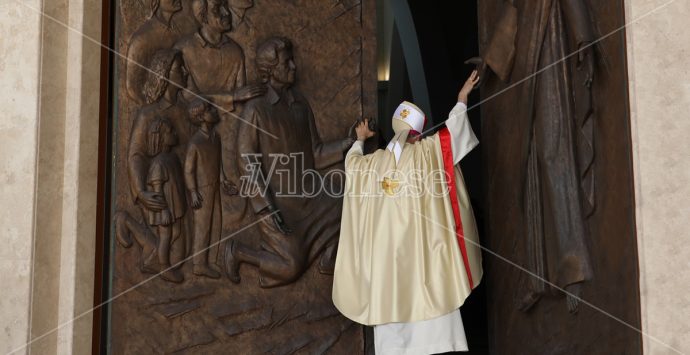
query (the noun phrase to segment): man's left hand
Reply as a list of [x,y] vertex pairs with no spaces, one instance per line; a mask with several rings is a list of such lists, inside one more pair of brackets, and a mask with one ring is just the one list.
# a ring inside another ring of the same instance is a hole
[[478,83],[480,78],[477,70],[473,70],[470,76],[466,81],[458,94],[458,101],[463,103],[467,106],[468,98],[469,94]]

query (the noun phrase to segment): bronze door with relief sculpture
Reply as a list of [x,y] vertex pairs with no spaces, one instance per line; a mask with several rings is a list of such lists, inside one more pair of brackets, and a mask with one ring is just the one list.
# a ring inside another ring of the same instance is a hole
[[480,56],[488,66],[482,89],[482,147],[486,232],[484,244],[490,252],[485,254],[488,317],[491,351],[500,354],[641,354],[640,309],[630,127],[626,64],[624,7],[622,0],[490,0],[478,2]]
[[351,142],[347,131],[357,117],[374,116],[376,108],[375,39],[375,4],[373,0],[322,1],[240,0],[117,0],[114,4],[114,48],[124,56],[114,56],[112,90],[113,106],[110,238],[106,244],[110,258],[108,295],[107,348],[110,353],[365,353],[364,328],[341,316],[331,302],[332,273],[340,219],[340,199],[336,196],[343,179],[332,171],[342,166],[342,159]]

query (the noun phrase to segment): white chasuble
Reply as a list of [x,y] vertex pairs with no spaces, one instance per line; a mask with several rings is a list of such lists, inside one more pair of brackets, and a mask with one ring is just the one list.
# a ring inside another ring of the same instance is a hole
[[[356,322],[367,325],[375,325],[375,341],[377,353],[392,349],[399,353],[406,353],[399,348],[400,340],[385,336],[392,328],[396,334],[409,334],[407,348],[423,353],[431,349],[435,352],[463,350],[459,343],[464,343],[464,331],[443,342],[450,345],[436,351],[438,342],[425,346],[411,340],[429,330],[444,328],[463,329],[458,309],[482,278],[481,257],[475,220],[461,173],[456,163],[478,144],[467,118],[465,105],[459,102],[451,112],[443,130],[414,144],[405,144],[397,162],[394,152],[382,149],[368,155],[363,155],[361,142],[356,142],[348,153],[345,161],[346,183],[339,243],[334,276],[333,302],[343,315]],[[430,341],[435,337],[421,337]]]

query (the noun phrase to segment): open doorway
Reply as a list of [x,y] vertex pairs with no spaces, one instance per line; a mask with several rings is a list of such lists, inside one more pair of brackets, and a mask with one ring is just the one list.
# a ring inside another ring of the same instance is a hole
[[[430,127],[443,122],[456,102],[459,89],[473,68],[464,64],[465,60],[478,55],[477,1],[431,1],[413,0],[401,1],[377,0],[378,79],[380,146],[384,146],[393,135],[389,118],[399,103],[404,100],[414,102],[426,112]],[[470,351],[469,354],[489,354],[488,340],[486,285],[482,282],[467,300],[461,310]],[[460,162],[477,221],[481,239],[483,239],[483,208],[481,152],[477,148]],[[474,130],[481,142],[480,110],[476,109],[467,111]],[[478,89],[470,97],[469,106],[479,101]]]

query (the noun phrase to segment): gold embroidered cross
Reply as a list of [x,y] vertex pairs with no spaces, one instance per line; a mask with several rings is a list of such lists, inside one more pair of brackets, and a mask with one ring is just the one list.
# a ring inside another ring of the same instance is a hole
[[403,109],[400,114],[403,120],[405,119],[409,116],[410,112],[408,109]]
[[398,188],[399,184],[399,181],[385,177],[383,181],[381,183],[382,188],[387,195],[392,196],[396,193],[395,192],[394,190]]

